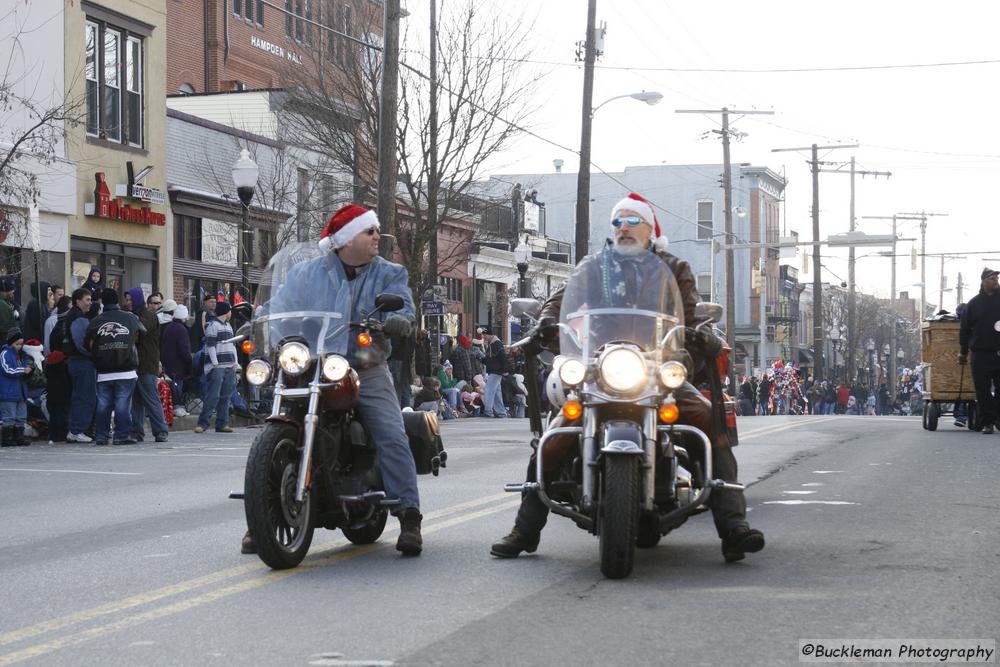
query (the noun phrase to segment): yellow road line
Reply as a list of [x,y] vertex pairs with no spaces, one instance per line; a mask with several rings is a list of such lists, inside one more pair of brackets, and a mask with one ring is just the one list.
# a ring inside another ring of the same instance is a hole
[[[232,578],[269,568],[255,558],[252,563],[225,569],[206,575],[112,602],[108,603],[8,632],[0,634],[0,646],[22,641],[72,625],[140,606]],[[510,495],[504,492],[461,503],[427,513],[424,517],[424,521],[430,521],[471,508],[497,501]],[[326,550],[340,548],[351,544],[345,539],[341,539],[326,547]],[[307,559],[306,563],[324,557],[318,554]],[[390,536],[397,529],[390,528],[382,536]]]
[[[135,615],[110,623],[92,628],[0,656],[0,666],[7,665],[38,657],[69,646],[80,644],[95,638],[199,607],[236,594],[262,587],[270,583],[291,577],[304,572],[340,561],[350,560],[389,546],[384,542],[362,546],[329,555],[294,569],[269,572],[258,578],[244,581]],[[426,535],[515,507],[521,502],[519,497],[508,502],[443,521],[423,529],[422,533]]]
[[740,434],[739,438],[741,442],[746,439],[779,432],[795,428],[802,426],[816,424],[837,419],[839,417],[831,416],[829,417],[813,419],[806,421],[798,421],[791,423],[786,423],[772,427],[757,430],[744,434]]

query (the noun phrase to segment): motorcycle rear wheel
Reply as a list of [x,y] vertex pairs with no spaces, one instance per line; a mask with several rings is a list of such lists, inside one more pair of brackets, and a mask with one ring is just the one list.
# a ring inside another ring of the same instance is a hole
[[309,490],[301,504],[294,500],[296,482],[301,455],[298,445],[298,428],[289,424],[269,423],[251,447],[245,474],[245,511],[249,530],[256,543],[258,555],[264,563],[274,569],[290,569],[301,563],[309,549],[315,528],[313,505]]
[[638,531],[640,494],[639,463],[637,457],[628,455],[610,455],[605,458],[602,492],[599,511],[601,571],[607,578],[616,579],[627,577],[632,572]]

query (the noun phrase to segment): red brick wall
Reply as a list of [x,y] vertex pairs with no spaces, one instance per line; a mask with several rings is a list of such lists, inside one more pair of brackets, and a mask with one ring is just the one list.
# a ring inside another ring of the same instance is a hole
[[167,95],[178,93],[181,85],[188,82],[196,92],[204,92],[204,29],[203,10],[204,0],[167,0],[167,24],[166,28],[167,46]]

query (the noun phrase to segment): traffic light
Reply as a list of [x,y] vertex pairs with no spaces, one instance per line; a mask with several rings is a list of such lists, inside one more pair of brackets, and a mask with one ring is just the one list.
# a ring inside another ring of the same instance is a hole
[[763,288],[763,283],[764,281],[762,272],[755,270],[752,273],[752,286],[753,290],[759,293]]
[[787,337],[787,325],[775,325],[775,340],[778,342],[784,342]]

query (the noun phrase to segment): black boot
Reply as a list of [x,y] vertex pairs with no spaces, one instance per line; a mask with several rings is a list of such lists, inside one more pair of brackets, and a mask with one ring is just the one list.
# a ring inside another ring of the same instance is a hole
[[27,446],[31,444],[31,439],[26,437],[24,428],[15,429],[15,434],[16,440],[16,446]]
[[519,529],[515,526],[508,535],[502,538],[493,544],[490,551],[491,555],[503,558],[515,558],[523,551],[529,553],[534,553],[537,549],[540,539],[540,533],[528,533]]
[[11,434],[12,429],[8,427],[2,427],[0,430],[0,446],[5,447],[15,446],[12,440],[13,439],[12,432]]
[[761,551],[765,545],[764,535],[761,531],[744,526],[733,528],[722,542],[722,551],[726,562],[734,562],[744,559],[746,553],[753,553]]
[[422,516],[417,508],[408,508],[399,515],[400,527],[400,533],[397,540],[396,549],[405,555],[410,556],[415,556],[420,554],[422,550],[421,526]]
[[247,530],[241,541],[241,554],[257,554],[257,548],[254,540],[251,536],[249,530]]

